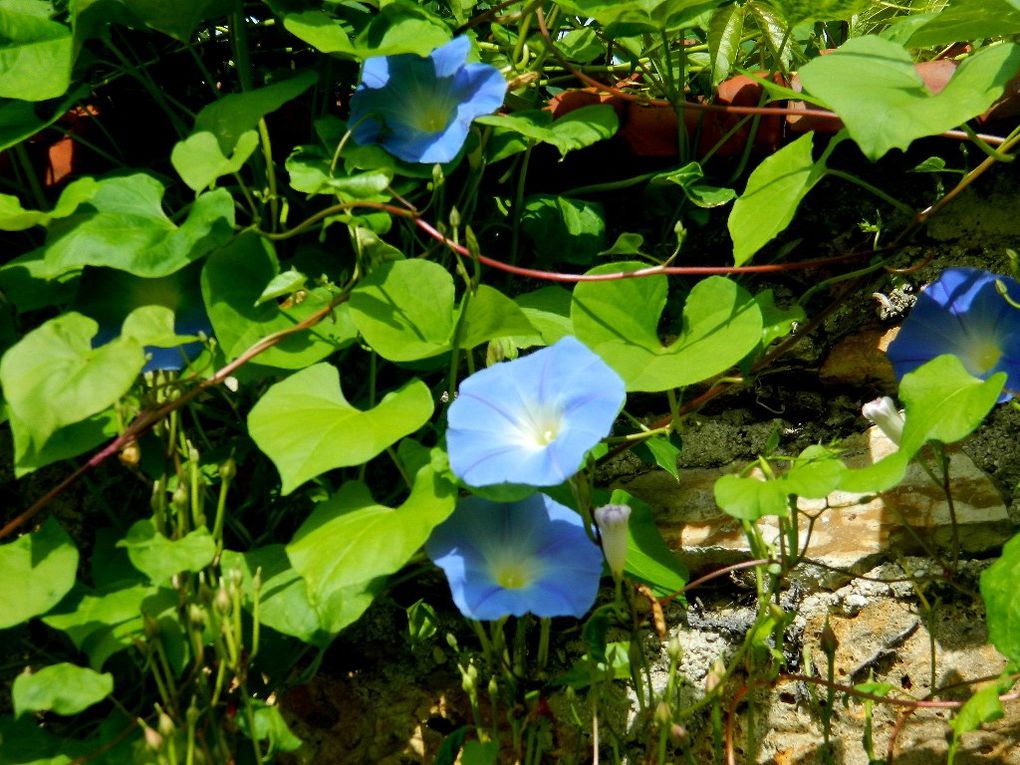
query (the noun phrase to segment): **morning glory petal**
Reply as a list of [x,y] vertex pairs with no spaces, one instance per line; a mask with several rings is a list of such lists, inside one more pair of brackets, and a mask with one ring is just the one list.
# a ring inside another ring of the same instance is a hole
[[471,49],[470,39],[463,35],[453,39],[431,52],[428,57],[433,62],[435,76],[439,78],[453,77],[466,65],[466,61]]
[[447,577],[454,603],[466,617],[478,620],[496,620],[510,615],[567,616],[582,617],[594,604],[602,569],[602,556],[598,547],[589,539],[577,514],[543,494],[536,494],[517,503],[499,504],[473,497],[462,500],[452,515],[433,532],[426,545],[426,553]]
[[390,77],[390,57],[381,57],[372,57],[365,60],[362,71],[362,82],[368,89],[379,89],[386,86]]
[[957,356],[971,375],[984,379],[1001,370],[1007,373],[1006,390],[998,400],[1005,401],[1015,394],[1009,391],[1020,391],[1020,311],[1009,304],[996,290],[996,280],[1002,280],[1013,302],[1020,302],[1020,284],[1011,278],[972,268],[953,268],[945,270],[939,278],[921,291],[917,301],[887,352],[898,379],[939,355],[948,353]]
[[459,37],[435,50],[425,58],[410,54],[366,59],[363,69],[362,79],[351,100],[350,123],[354,140],[360,144],[379,144],[390,153],[406,162],[439,163],[452,161],[462,149],[473,119],[500,108],[507,89],[506,81],[497,69],[485,64],[466,64],[471,42],[465,37]]
[[448,411],[447,445],[452,472],[469,485],[482,487],[503,483],[550,486],[564,482],[579,470],[588,451],[607,435],[625,399],[624,381],[604,361],[575,338],[569,336],[535,353],[476,372],[462,382],[458,396]]

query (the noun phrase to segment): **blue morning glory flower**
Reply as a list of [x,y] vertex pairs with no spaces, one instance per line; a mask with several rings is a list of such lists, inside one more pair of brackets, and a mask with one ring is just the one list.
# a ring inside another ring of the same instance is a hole
[[[1006,390],[1020,391],[1020,310],[1013,307],[996,291],[996,280],[1002,280],[1012,301],[1020,302],[1020,284],[1014,279],[971,268],[952,268],[944,271],[938,279],[923,289],[887,353],[898,379],[939,355],[950,354],[957,356],[971,375],[984,379],[1002,370],[1007,373]],[[1014,394],[1007,392],[1000,397],[1000,402],[1009,399]]]
[[388,152],[405,161],[421,163],[445,163],[454,159],[465,142],[472,120],[496,111],[502,104],[507,88],[506,80],[496,68],[485,64],[468,64],[466,59],[470,49],[470,39],[461,36],[436,49],[426,59],[412,54],[369,58],[364,63],[361,82],[352,97],[350,119],[353,138],[360,144],[381,144]]
[[495,620],[511,615],[520,616],[527,612],[543,617],[564,616],[582,617],[594,604],[602,569],[602,552],[586,535],[579,515],[543,494],[535,494],[524,500],[510,504],[500,504],[474,497],[462,500],[452,515],[433,532],[426,545],[426,552],[447,577],[455,604],[466,617],[477,620]]
[[448,411],[447,449],[452,472],[469,485],[479,487],[510,483],[540,486],[556,486],[574,475],[582,466],[586,453],[608,434],[625,398],[624,383],[617,373],[577,339],[568,335],[553,345],[516,360],[500,363],[471,375],[461,383],[458,395]]

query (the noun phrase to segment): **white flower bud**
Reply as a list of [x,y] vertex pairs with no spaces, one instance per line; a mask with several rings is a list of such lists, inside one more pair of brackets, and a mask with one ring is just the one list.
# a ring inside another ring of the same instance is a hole
[[889,397],[881,397],[865,404],[862,408],[862,414],[875,425],[897,446],[901,443],[904,425],[904,417],[897,409],[893,400]]
[[628,524],[631,508],[626,505],[611,505],[601,506],[594,511],[595,520],[600,532],[603,552],[614,579],[618,581],[622,578],[626,560],[628,537]]

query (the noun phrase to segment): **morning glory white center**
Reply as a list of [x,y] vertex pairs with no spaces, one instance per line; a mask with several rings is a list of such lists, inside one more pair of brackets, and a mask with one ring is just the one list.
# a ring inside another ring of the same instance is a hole
[[1002,351],[994,340],[983,339],[975,342],[970,347],[966,356],[961,359],[969,373],[976,376],[983,376],[994,368],[1002,355]]
[[508,590],[520,589],[530,585],[534,577],[533,567],[528,559],[514,558],[508,555],[492,562],[491,567],[492,579],[501,587]]
[[424,132],[429,133],[442,132],[447,126],[451,117],[451,113],[445,106],[445,104],[433,102],[422,106],[419,112],[415,115],[418,128]]
[[456,115],[458,104],[452,85],[448,80],[440,79],[431,87],[423,87],[414,92],[407,106],[410,120],[416,128],[424,133],[440,133],[445,130]]
[[557,409],[544,409],[536,411],[527,412],[518,423],[520,441],[529,447],[544,448],[556,440],[562,429],[563,414]]

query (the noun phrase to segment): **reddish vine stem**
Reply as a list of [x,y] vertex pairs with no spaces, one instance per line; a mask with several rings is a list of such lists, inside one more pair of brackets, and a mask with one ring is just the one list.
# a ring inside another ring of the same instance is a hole
[[671,594],[659,599],[660,605],[666,605],[680,595],[698,587],[707,582],[725,575],[741,570],[761,565],[767,565],[773,562],[767,559],[758,559],[730,565],[709,573],[689,583],[682,588]]
[[[905,710],[899,714],[893,728],[887,747],[886,759],[887,765],[892,765],[894,759],[896,742],[903,727],[912,714],[916,711],[916,707]],[[962,686],[967,686],[982,682],[986,682],[1000,679],[999,675],[981,677],[970,680],[961,681],[941,687],[938,692],[943,692],[947,690]],[[1020,693],[1014,693],[999,696],[1000,701],[1013,700],[1020,697]],[[1015,682],[1020,679],[1020,675],[1014,675],[1010,678]]]
[[681,275],[696,276],[753,273],[771,273],[794,270],[804,270],[838,264],[878,254],[885,250],[869,250],[797,262],[746,266],[652,266],[632,271],[601,274],[583,274],[548,271],[515,266],[485,255],[473,253],[467,247],[448,238],[434,226],[422,218],[417,210],[411,207],[400,207],[385,203],[361,200],[352,202],[338,203],[320,211],[288,231],[277,233],[272,233],[255,230],[259,235],[274,241],[285,240],[304,232],[320,221],[339,212],[361,207],[383,211],[409,220],[429,236],[460,255],[470,258],[476,257],[481,264],[512,274],[544,281],[568,283],[611,281],[660,275]]
[[98,466],[125,446],[138,438],[166,416],[193,400],[205,391],[223,382],[235,371],[256,356],[276,345],[287,337],[310,328],[325,318],[339,305],[348,299],[348,293],[344,292],[324,307],[292,326],[262,338],[251,346],[237,358],[175,399],[153,409],[141,412],[127,427],[123,432],[94,454],[82,465],[24,511],[0,528],[0,541],[10,535],[40,512],[54,499],[69,488],[83,475]]

